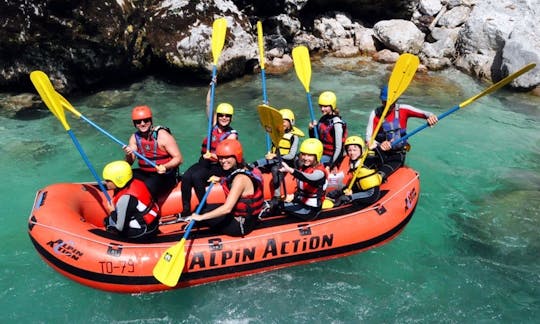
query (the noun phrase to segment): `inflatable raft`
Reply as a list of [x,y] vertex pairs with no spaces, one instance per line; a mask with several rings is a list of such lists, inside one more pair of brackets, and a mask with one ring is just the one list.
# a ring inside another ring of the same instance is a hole
[[[186,260],[184,269],[176,288],[192,286],[302,264],[350,255],[381,245],[393,239],[402,231],[413,215],[420,193],[418,174],[411,168],[403,167],[390,176],[381,187],[381,199],[369,206],[344,205],[333,209],[323,210],[318,218],[312,221],[301,221],[282,215],[271,216],[262,218],[258,227],[246,237],[236,238],[210,232],[208,228],[193,228],[186,242]],[[181,206],[180,185],[161,203],[162,213],[160,233],[149,241],[141,242],[121,238],[104,230],[103,220],[106,216],[105,199],[96,184],[86,183],[63,183],[50,185],[38,191],[29,220],[29,236],[39,254],[51,267],[72,280],[97,289],[116,292],[135,293],[173,289],[162,284],[152,276],[152,270],[164,251],[182,239],[186,223],[177,219]],[[224,197],[221,187],[215,184],[208,199],[208,203],[218,203],[223,201]],[[294,192],[294,180],[287,179],[288,192]],[[265,175],[265,193],[269,199],[269,178]]]

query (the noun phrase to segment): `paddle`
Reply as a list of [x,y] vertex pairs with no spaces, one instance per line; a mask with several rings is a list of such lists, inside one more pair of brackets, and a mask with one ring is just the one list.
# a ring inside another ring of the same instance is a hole
[[276,148],[278,153],[279,143],[284,134],[283,123],[283,118],[277,109],[274,108],[267,105],[260,105],[257,107],[261,124],[271,139],[272,143]]
[[[263,92],[263,104],[268,104],[267,92],[266,85],[265,68],[264,47],[264,40],[263,35],[262,22],[258,20],[257,25],[258,44],[259,48],[259,61],[261,69],[262,90]],[[270,138],[268,133],[265,133],[267,152],[270,152],[271,147],[271,143]]]
[[[537,65],[534,63],[530,63],[519,70],[496,83],[492,85],[480,93],[470,98],[455,106],[449,110],[437,116],[439,121],[440,120],[457,111],[473,102],[478,99],[486,95],[496,91],[509,83],[513,80],[532,69]],[[429,124],[425,123],[404,136],[392,144],[393,147],[412,136],[421,131],[429,126]]]
[[[77,117],[82,119],[98,130],[105,135],[123,147],[127,145],[122,142],[106,131],[89,119],[83,115],[72,106],[68,100],[64,98],[61,94],[57,93],[57,95],[63,108],[67,109]],[[152,161],[147,158],[136,151],[132,152],[139,158],[144,160],[148,163],[154,167],[158,166]]]
[[217,64],[222,50],[224,45],[225,37],[227,29],[227,20],[224,18],[218,18],[213,23],[213,29],[211,43],[211,47],[213,58],[213,60],[211,90],[210,104],[208,117],[207,142],[207,153],[210,153],[211,139],[211,135],[213,123],[213,118],[215,86],[214,80],[215,80],[217,73]]
[[[403,53],[398,59],[392,71],[388,85],[388,94],[386,103],[377,125],[369,141],[369,145],[367,147],[369,148],[373,143],[390,107],[403,93],[408,87],[416,71],[419,64],[419,58],[413,54]],[[349,192],[358,176],[357,173],[361,168],[357,168],[347,188]],[[368,154],[368,150],[366,149],[361,158],[359,166],[362,166]]]
[[103,185],[103,181],[102,181],[93,167],[74,134],[71,130],[69,125],[66,119],[65,114],[56,91],[54,89],[47,75],[41,71],[33,71],[30,75],[31,81],[48,108],[61,123],[69,135],[91,172],[97,182],[99,187],[104,194],[108,202],[111,203],[111,198]]
[[[314,122],[315,120],[312,103],[312,100],[309,88],[310,88],[311,72],[311,65],[309,53],[307,47],[303,46],[297,46],[292,50],[293,61],[296,73],[298,78],[303,85],[305,89],[307,98],[311,121]],[[316,128],[314,132],[317,139],[318,139],[318,133]]]
[[[279,166],[281,167],[282,159],[279,148],[279,143],[284,135],[283,122],[283,117],[280,112],[276,109],[267,105],[259,105],[257,108],[258,110],[260,122],[269,138],[270,138],[275,148],[278,159]],[[286,196],[286,186],[284,178],[282,178],[283,192]]]
[[[153,268],[153,274],[156,279],[165,285],[171,287],[176,286],[179,280],[185,264],[186,254],[185,249],[184,249],[186,240],[191,230],[195,223],[195,221],[191,220],[187,227],[181,240],[175,245],[170,247],[166,250]],[[206,191],[206,192],[198,206],[195,213],[199,215],[214,184],[212,181]]]

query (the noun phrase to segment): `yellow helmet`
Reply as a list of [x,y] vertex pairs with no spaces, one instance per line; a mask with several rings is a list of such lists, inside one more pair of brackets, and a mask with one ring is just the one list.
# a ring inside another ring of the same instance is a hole
[[369,169],[365,167],[362,167],[356,171],[357,181],[357,185],[360,190],[367,190],[380,185],[382,183],[382,179],[381,175],[374,170],[373,169]]
[[216,113],[232,115],[234,115],[234,109],[232,105],[228,103],[221,103],[217,106],[216,111]]
[[295,123],[295,116],[292,110],[287,108],[285,108],[280,110],[279,111],[279,112],[282,116],[283,119],[286,119],[290,121],[292,127]]
[[303,141],[300,147],[300,153],[309,154],[315,155],[318,162],[320,162],[323,152],[323,145],[321,141],[317,139],[313,138],[310,138]]
[[332,110],[336,110],[337,98],[334,92],[328,91],[326,91],[320,94],[318,102],[319,105],[330,106],[332,107]]
[[345,143],[344,142],[344,146],[346,149],[348,145],[356,145],[360,146],[362,153],[365,149],[365,143],[363,139],[359,136],[358,136],[354,135],[356,136],[351,136],[347,137]]
[[133,173],[130,165],[125,161],[119,160],[121,161],[115,161],[108,164],[104,167],[102,175],[104,180],[108,180],[113,182],[118,188],[122,188],[133,178]]

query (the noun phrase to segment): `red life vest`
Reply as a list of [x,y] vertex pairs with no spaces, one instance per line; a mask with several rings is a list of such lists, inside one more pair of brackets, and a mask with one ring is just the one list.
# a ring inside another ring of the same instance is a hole
[[323,171],[325,175],[325,183],[321,186],[314,186],[309,183],[299,180],[297,180],[297,186],[298,190],[295,194],[295,198],[298,199],[307,206],[316,207],[316,208],[321,207],[324,200],[327,184],[328,186],[328,172],[324,166],[324,165],[319,163],[314,167],[311,166],[301,170],[303,172],[309,174],[313,173],[317,170]]
[[[172,158],[167,152],[159,147],[157,139],[159,130],[163,129],[169,132],[171,131],[167,128],[162,126],[155,126],[151,132],[149,139],[141,136],[140,132],[135,132],[135,136],[136,142],[138,148],[138,152],[150,160],[156,163],[156,165],[161,165],[169,162]],[[138,159],[138,163],[141,170],[149,172],[158,172],[155,168],[142,159]]]
[[[210,151],[211,153],[215,153],[216,148],[219,143],[230,136],[232,134],[237,134],[236,130],[229,126],[226,126],[223,131],[216,125],[215,125],[212,130],[211,134]],[[208,136],[207,138],[206,136],[203,140],[201,148],[201,155],[204,155],[207,151]]]
[[323,116],[319,121],[317,125],[319,136],[319,138],[323,144],[323,155],[332,156],[334,155],[335,145],[335,140],[334,125],[340,122],[343,126],[342,147],[343,149],[347,134],[347,129],[346,124],[339,116],[335,115],[333,116]]
[[113,203],[116,205],[120,197],[124,195],[130,195],[138,199],[138,203],[137,208],[138,214],[133,216],[134,219],[142,218],[147,225],[151,224],[157,220],[159,216],[159,209],[158,205],[154,202],[150,193],[148,189],[143,181],[135,178],[133,178],[131,182],[125,187],[121,189],[114,195],[113,199]]
[[241,169],[235,170],[232,174],[225,178],[222,183],[225,195],[228,196],[235,176],[239,174],[244,174],[248,176],[253,183],[254,191],[253,195],[241,196],[231,213],[235,217],[241,217],[258,216],[262,210],[264,201],[262,175],[259,170],[256,168],[252,171]]

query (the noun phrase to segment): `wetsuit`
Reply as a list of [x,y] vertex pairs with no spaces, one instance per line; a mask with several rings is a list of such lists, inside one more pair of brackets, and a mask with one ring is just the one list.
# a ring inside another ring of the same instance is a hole
[[[181,213],[184,218],[192,214],[191,198],[193,189],[199,201],[201,201],[206,191],[207,182],[210,176],[214,175],[218,176],[222,176],[221,169],[217,161],[212,161],[203,158],[207,148],[207,137],[205,137],[201,146],[201,156],[199,161],[186,170],[182,176],[181,190],[182,194],[182,203],[183,209]],[[229,137],[229,136],[238,133],[232,127],[228,126],[222,129],[216,125],[212,130],[210,148],[210,152],[214,153],[218,143]]]
[[[394,108],[389,111],[375,139],[376,144],[382,143],[387,140],[394,141],[406,135],[407,119],[413,117],[426,119],[433,114],[405,104],[396,104]],[[375,155],[368,156],[364,164],[368,168],[373,169],[377,169],[385,179],[397,169],[404,165],[406,154],[405,148],[407,144],[405,140],[397,146],[387,151],[381,150],[379,145],[375,150]],[[380,119],[384,107],[381,106],[371,112],[366,131],[366,139],[370,139],[374,130]]]
[[159,222],[159,208],[152,197],[144,182],[138,179],[134,178],[123,188],[116,191],[113,197],[113,203],[116,209],[107,218],[105,223],[108,230],[114,229],[121,235],[130,238],[138,238],[152,234],[157,230]]

